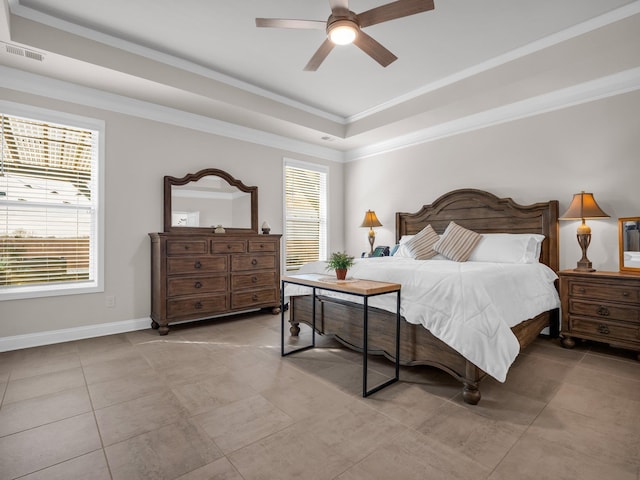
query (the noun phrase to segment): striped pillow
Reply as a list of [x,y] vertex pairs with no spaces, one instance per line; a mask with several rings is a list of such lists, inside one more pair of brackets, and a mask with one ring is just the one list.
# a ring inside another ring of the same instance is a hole
[[464,262],[468,260],[474,248],[482,238],[481,234],[472,231],[458,225],[454,222],[450,222],[441,238],[433,247],[434,251],[443,255],[454,261],[460,262]]
[[432,225],[428,225],[418,233],[403,244],[408,250],[412,257],[419,260],[426,260],[435,256],[437,252],[434,251],[433,246],[439,241],[439,236],[431,226]]

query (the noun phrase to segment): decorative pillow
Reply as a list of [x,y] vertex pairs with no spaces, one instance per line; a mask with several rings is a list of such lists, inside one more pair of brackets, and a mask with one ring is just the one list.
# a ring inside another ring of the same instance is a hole
[[393,246],[390,251],[389,256],[394,256],[398,250],[400,246],[400,244],[397,244]]
[[428,225],[418,233],[403,244],[414,258],[420,260],[426,260],[435,256],[437,252],[432,248],[439,240],[439,236],[431,226],[432,225]]
[[535,263],[539,261],[541,244],[545,237],[537,234],[505,234],[482,234],[482,237],[472,252],[468,260],[480,262],[517,263]]
[[473,250],[482,237],[479,233],[467,229],[458,225],[454,222],[450,222],[441,238],[433,247],[435,251],[447,257],[452,260],[459,262],[467,261]]

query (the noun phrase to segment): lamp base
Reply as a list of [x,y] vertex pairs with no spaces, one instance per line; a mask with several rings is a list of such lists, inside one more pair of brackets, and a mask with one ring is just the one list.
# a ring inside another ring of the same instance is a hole
[[590,243],[591,239],[591,234],[577,233],[577,239],[582,251],[582,258],[577,262],[577,266],[573,271],[582,272],[592,272],[597,271],[592,267],[592,263],[587,257],[587,249]]
[[592,272],[596,271],[593,267],[592,269],[592,264],[590,261],[585,263],[583,263],[579,261],[576,268],[573,269],[573,271],[580,272]]
[[375,241],[375,233],[372,227],[370,230],[368,234],[368,240],[370,244],[370,250],[369,257],[373,256],[373,252],[374,248],[373,248]]

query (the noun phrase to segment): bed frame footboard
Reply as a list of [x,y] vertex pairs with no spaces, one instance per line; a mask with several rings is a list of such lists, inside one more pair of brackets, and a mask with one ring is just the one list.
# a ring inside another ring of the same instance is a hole
[[[449,374],[463,384],[462,394],[465,402],[474,406],[480,401],[481,395],[479,386],[480,382],[487,374],[421,326],[408,323],[403,321],[400,333],[400,364],[405,366],[426,365],[435,367]],[[362,352],[363,337],[362,318],[362,305],[324,296],[317,296],[316,301],[316,332],[322,335],[331,336],[347,347],[356,351]],[[369,330],[368,335],[369,353],[382,355],[391,361],[395,361],[395,314],[369,306]],[[522,349],[532,342],[546,326],[551,326],[553,331],[553,317],[557,318],[557,310],[546,312],[513,328]],[[296,337],[300,332],[299,323],[312,326],[312,295],[291,297],[289,310],[290,314],[290,334]]]

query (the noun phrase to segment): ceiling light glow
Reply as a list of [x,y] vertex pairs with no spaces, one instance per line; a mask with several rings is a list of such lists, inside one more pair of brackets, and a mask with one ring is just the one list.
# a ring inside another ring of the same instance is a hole
[[357,28],[352,21],[346,20],[338,21],[331,25],[329,32],[329,37],[332,42],[337,45],[346,45],[352,43],[355,39],[357,35]]

